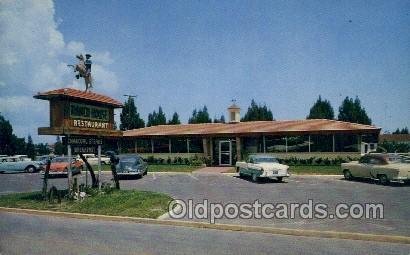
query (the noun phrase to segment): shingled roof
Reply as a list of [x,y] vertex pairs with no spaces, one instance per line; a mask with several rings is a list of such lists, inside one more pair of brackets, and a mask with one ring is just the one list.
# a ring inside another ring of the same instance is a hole
[[233,124],[221,123],[185,124],[177,125],[162,125],[125,131],[123,133],[123,137],[146,137],[169,136],[206,136],[215,135],[219,136],[226,135],[241,135],[264,134],[274,135],[295,134],[310,134],[355,133],[380,133],[380,128],[373,126],[333,120],[321,119],[311,119],[309,120],[294,120],[272,121],[260,121],[242,122]]
[[123,106],[122,103],[114,99],[104,95],[99,94],[92,92],[87,92],[71,88],[60,88],[62,89],[58,89],[45,92],[38,92],[34,97],[34,98],[47,100],[58,97],[65,98],[70,98],[88,101],[90,101],[101,104],[108,105],[112,106],[116,108],[119,108]]

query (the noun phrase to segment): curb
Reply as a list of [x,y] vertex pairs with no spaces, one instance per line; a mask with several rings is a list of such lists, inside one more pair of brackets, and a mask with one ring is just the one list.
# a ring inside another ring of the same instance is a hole
[[121,222],[131,222],[141,224],[150,224],[171,226],[186,227],[205,229],[236,231],[256,233],[260,233],[280,235],[301,236],[306,237],[329,238],[352,240],[367,241],[393,243],[410,244],[410,236],[382,235],[358,233],[343,232],[329,231],[309,230],[278,228],[240,225],[224,224],[213,224],[201,222],[174,220],[168,220],[143,218],[120,216],[114,216],[90,214],[74,213],[52,211],[14,208],[0,207],[0,212],[19,213],[44,216],[65,217],[78,219],[101,220]]
[[[299,177],[343,177],[343,175],[332,175],[316,174],[292,174],[292,172],[290,177],[294,176]],[[239,176],[238,173],[222,173],[223,175],[230,176]]]

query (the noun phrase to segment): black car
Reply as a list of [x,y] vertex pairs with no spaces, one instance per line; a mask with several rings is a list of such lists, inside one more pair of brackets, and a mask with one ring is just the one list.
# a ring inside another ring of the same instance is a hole
[[116,165],[117,174],[120,176],[127,175],[133,175],[141,177],[147,174],[148,169],[148,165],[139,155],[133,154],[128,154],[124,155],[119,155],[118,158],[119,159],[117,164]]

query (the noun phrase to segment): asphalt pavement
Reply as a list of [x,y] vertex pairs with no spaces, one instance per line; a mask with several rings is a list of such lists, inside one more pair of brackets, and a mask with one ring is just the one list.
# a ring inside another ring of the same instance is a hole
[[346,240],[301,237],[265,234],[177,227],[94,220],[84,220],[46,216],[41,216],[0,212],[0,254],[109,254],[250,254],[384,254],[409,254],[410,245]]
[[[306,203],[310,198],[316,203],[324,203],[328,205],[330,211],[339,203],[382,203],[384,207],[384,219],[313,219],[302,219],[298,217],[291,219],[244,219],[238,218],[232,219],[222,218],[215,222],[222,223],[303,229],[318,230],[324,230],[365,233],[410,236],[410,206],[409,202],[410,186],[398,184],[387,186],[376,185],[372,182],[358,181],[346,181],[338,176],[293,176],[282,183],[271,181],[259,183],[254,183],[249,180],[221,174],[209,174],[201,173],[185,174],[151,173],[141,179],[121,180],[121,188],[126,189],[133,189],[154,191],[166,193],[175,198],[185,200],[192,199],[194,203],[201,203],[206,199],[210,202],[219,202],[223,204],[233,203],[237,204],[254,202],[256,199],[262,203]],[[41,190],[42,182],[40,174],[23,174],[0,174],[0,194]],[[49,185],[54,185],[61,190],[67,186],[67,179],[61,178],[59,179],[51,179]],[[110,182],[111,173],[105,172],[102,179]],[[208,219],[202,219],[185,217],[184,220],[209,221]],[[86,181],[83,173],[79,182]]]

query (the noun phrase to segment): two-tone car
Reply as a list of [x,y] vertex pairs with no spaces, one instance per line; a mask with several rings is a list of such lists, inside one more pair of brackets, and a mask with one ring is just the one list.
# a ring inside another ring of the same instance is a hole
[[42,170],[44,166],[43,162],[39,161],[32,161],[31,159],[24,155],[18,155],[14,156],[8,157],[3,157],[1,162],[0,163],[0,173],[13,173],[22,172],[33,173]]
[[350,180],[357,178],[365,178],[378,180],[380,184],[385,185],[389,184],[390,181],[405,182],[410,182],[410,164],[403,159],[402,158],[387,154],[374,154],[368,154],[361,157],[359,161],[354,161],[347,163],[342,163],[341,168],[345,179]]
[[278,159],[273,156],[269,155],[250,155],[246,161],[238,162],[236,164],[236,169],[240,177],[250,176],[255,183],[261,178],[275,178],[281,182],[285,178],[290,176],[289,171],[288,173],[289,166],[279,163]]
[[147,174],[148,169],[148,165],[139,155],[133,154],[125,154],[123,155],[119,155],[118,158],[119,159],[117,164],[116,165],[116,170],[118,175],[121,176],[133,176],[142,177],[142,176]]
[[49,175],[57,177],[58,176],[63,176],[61,177],[67,176],[70,165],[71,163],[71,167],[72,175],[75,175],[80,174],[83,169],[83,162],[75,158],[63,157],[56,157],[52,159],[50,164]]

